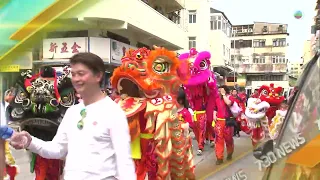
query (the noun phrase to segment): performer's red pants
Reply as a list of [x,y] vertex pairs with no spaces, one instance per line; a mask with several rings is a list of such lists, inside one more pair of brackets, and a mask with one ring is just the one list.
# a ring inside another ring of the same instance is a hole
[[222,161],[224,154],[224,147],[226,142],[227,154],[229,155],[233,153],[234,151],[234,144],[233,137],[234,127],[232,127],[226,126],[226,121],[224,120],[217,120],[214,128],[215,132],[215,151],[217,159],[221,159]]
[[204,148],[205,140],[205,135],[207,122],[206,121],[206,116],[205,111],[204,113],[200,113],[196,115],[197,119],[198,120],[194,120],[194,129],[193,129],[196,139],[198,143],[198,149],[202,149],[201,150]]
[[146,175],[148,174],[148,180],[156,180],[157,168],[156,156],[154,152],[153,139],[145,139],[141,138],[140,141],[141,151],[141,159],[137,160],[137,159],[134,160],[135,164],[136,172],[137,176],[137,180],[145,180]]
[[207,118],[206,125],[206,139],[210,141],[214,141],[214,135],[213,137],[214,133],[214,128],[212,126],[212,121],[214,120],[208,120]]
[[261,127],[256,127],[252,129],[252,130],[251,138],[253,147],[254,148],[265,139],[265,133],[264,129],[260,126]]
[[38,155],[36,156],[35,169],[35,173],[36,175],[35,180],[59,180],[60,178],[60,171],[62,163],[62,161],[61,160],[51,159],[47,159]]

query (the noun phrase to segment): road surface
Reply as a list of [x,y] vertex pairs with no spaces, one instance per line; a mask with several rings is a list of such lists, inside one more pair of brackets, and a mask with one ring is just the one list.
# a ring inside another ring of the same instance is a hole
[[[216,159],[214,151],[214,149],[209,147],[210,146],[206,146],[202,156],[197,156],[196,153],[196,148],[194,149],[196,169],[196,175],[198,180],[219,180],[224,178],[217,178],[217,176],[215,176],[222,173],[217,173],[216,175],[213,175],[213,172],[217,171],[220,168],[225,166],[229,164],[230,163],[225,162],[223,165],[217,166],[215,164]],[[16,163],[17,163],[20,169],[20,172],[17,177],[16,180],[34,180],[34,175],[30,173],[29,169],[29,165],[30,159],[27,152],[23,150],[17,151],[13,150],[13,155],[16,159]],[[234,138],[235,142],[235,147],[234,158],[232,159],[237,159],[240,155],[252,149],[251,142],[250,138],[246,135],[242,134],[240,138]],[[228,174],[230,174],[235,173],[230,170],[228,170]],[[194,147],[198,147],[196,145],[196,141],[193,141]],[[239,166],[244,165],[241,163],[236,163],[238,167]],[[225,170],[223,174],[227,173],[225,172]],[[233,169],[232,171],[234,171],[234,167]]]

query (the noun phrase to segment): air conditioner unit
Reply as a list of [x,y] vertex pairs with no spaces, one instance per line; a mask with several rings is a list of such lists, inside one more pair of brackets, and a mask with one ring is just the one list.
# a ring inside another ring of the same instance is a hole
[[284,30],[283,26],[279,26],[278,29],[278,31],[283,31]]
[[263,27],[262,30],[262,32],[268,32],[268,31],[267,27]]
[[249,30],[248,28],[248,32],[253,32],[253,29],[250,28]]

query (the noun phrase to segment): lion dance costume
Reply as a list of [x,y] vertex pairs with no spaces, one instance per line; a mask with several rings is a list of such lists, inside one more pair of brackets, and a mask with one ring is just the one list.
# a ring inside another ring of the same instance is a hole
[[[26,130],[32,135],[43,140],[48,141],[52,140],[55,134],[65,112],[68,108],[76,102],[75,93],[71,83],[71,79],[68,77],[69,71],[67,67],[65,67],[62,76],[58,77],[54,69],[50,67],[43,67],[40,73],[33,75],[31,71],[23,72],[16,82],[15,86],[6,92],[6,99],[9,103],[8,110],[10,120],[14,123],[20,126],[22,130]],[[35,172],[36,180],[56,180],[60,179],[61,168],[62,166],[62,161],[42,158],[40,155],[33,154],[31,165],[31,172]]]
[[266,112],[269,107],[270,107],[269,103],[268,103],[257,98],[249,98],[247,103],[247,107],[245,111],[245,114],[247,118],[250,130],[252,143],[253,147],[255,147],[258,143],[262,141],[268,136],[269,132],[268,120],[266,116]]
[[284,99],[284,96],[280,96],[282,89],[282,87],[275,88],[273,83],[269,86],[264,85],[259,88],[258,92],[259,94],[259,98],[249,98],[246,109],[245,114],[249,122],[248,122],[251,129],[251,135],[252,143],[254,147],[260,142],[264,140],[266,137],[275,138],[277,136],[281,126],[283,122],[284,117],[286,113],[278,111],[277,116],[276,113]]
[[184,53],[179,56],[180,60],[188,60],[192,64],[190,68],[191,74],[191,78],[184,84],[188,100],[191,107],[194,112],[194,125],[195,125],[193,130],[195,134],[198,144],[198,154],[200,155],[204,147],[205,141],[207,138],[213,145],[214,139],[213,135],[214,133],[212,125],[213,117],[213,113],[215,105],[215,100],[218,95],[218,90],[216,82],[215,76],[210,70],[210,60],[211,56],[209,52],[206,51],[198,52],[193,48],[192,48],[189,53]]
[[264,85],[259,88],[258,92],[260,96],[259,95],[259,99],[261,99],[261,101],[265,101],[269,103],[270,104],[270,108],[267,109],[266,115],[268,118],[268,122],[270,126],[271,123],[273,118],[276,114],[276,112],[279,108],[280,104],[284,101],[284,96],[280,96],[281,93],[283,88],[281,87],[275,87],[271,82],[270,86]]
[[183,63],[178,60],[175,53],[162,48],[155,47],[155,50],[150,51],[145,48],[134,50],[130,50],[122,60],[122,65],[115,70],[111,79],[111,84],[119,93],[121,97],[116,100],[127,114],[132,143],[132,156],[135,161],[136,167],[136,171],[138,179],[144,179],[148,172],[148,179],[157,179],[161,180],[174,179],[195,179],[191,140],[189,136],[184,136],[184,129],[178,116],[175,96],[179,87],[187,76],[188,68],[188,63]]

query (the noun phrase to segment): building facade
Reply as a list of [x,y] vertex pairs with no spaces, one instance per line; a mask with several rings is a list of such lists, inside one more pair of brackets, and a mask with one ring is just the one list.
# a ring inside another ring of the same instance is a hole
[[[242,79],[245,78],[246,82],[241,84],[251,90],[259,88],[261,85],[273,83],[277,86],[281,86],[288,89],[289,85],[287,75],[287,63],[288,61],[286,55],[288,43],[287,42],[287,38],[289,35],[286,24],[271,23],[263,22],[254,22],[253,24],[239,25],[232,26],[231,51],[231,58],[228,64],[234,67],[237,73],[241,74]],[[228,80],[227,84],[234,83],[232,80]]]
[[211,1],[205,0],[185,0],[185,5],[186,9],[182,11],[187,12],[188,16],[185,17],[188,23],[188,30],[187,34],[189,42],[184,49],[178,52],[185,52],[192,48],[195,48],[199,51],[210,51],[211,55],[212,55],[211,62],[212,67],[220,66],[224,66],[225,62],[229,61],[230,57],[230,49],[231,23],[227,17],[224,13],[211,7]]
[[[181,21],[181,10],[185,8],[184,0],[164,0],[160,1],[134,0],[108,0],[98,1],[94,0],[90,1],[80,0],[66,0],[62,1],[56,1],[51,4],[44,4],[41,12],[32,16],[20,27],[7,38],[15,41],[18,45],[9,47],[7,52],[0,57],[2,61],[15,66],[6,65],[0,68],[0,72],[17,72],[27,69],[37,69],[42,66],[47,65],[58,67],[68,64],[70,57],[79,52],[91,52],[100,56],[104,61],[108,71],[112,73],[113,69],[120,64],[125,51],[131,48],[147,47],[152,48],[152,45],[162,46],[171,50],[177,50],[185,48],[188,42],[187,33],[187,23]],[[3,84],[11,84],[12,76],[8,74],[8,77],[1,78],[1,90],[9,88]],[[19,67],[14,70],[10,67]]]
[[303,63],[290,63],[290,66],[288,66],[288,74],[291,76],[295,78],[298,78],[302,73],[302,69]]
[[232,29],[232,25],[230,21],[227,17],[224,12],[211,8],[210,9],[210,32],[209,37],[210,43],[209,41],[210,50],[212,54],[213,58],[213,65],[216,66],[223,66],[230,60],[231,54],[231,40],[230,40]]
[[303,53],[302,58],[301,56],[303,62],[301,63],[305,64],[310,61],[313,55],[312,50],[312,45],[311,40],[306,40],[304,43],[303,49]]

